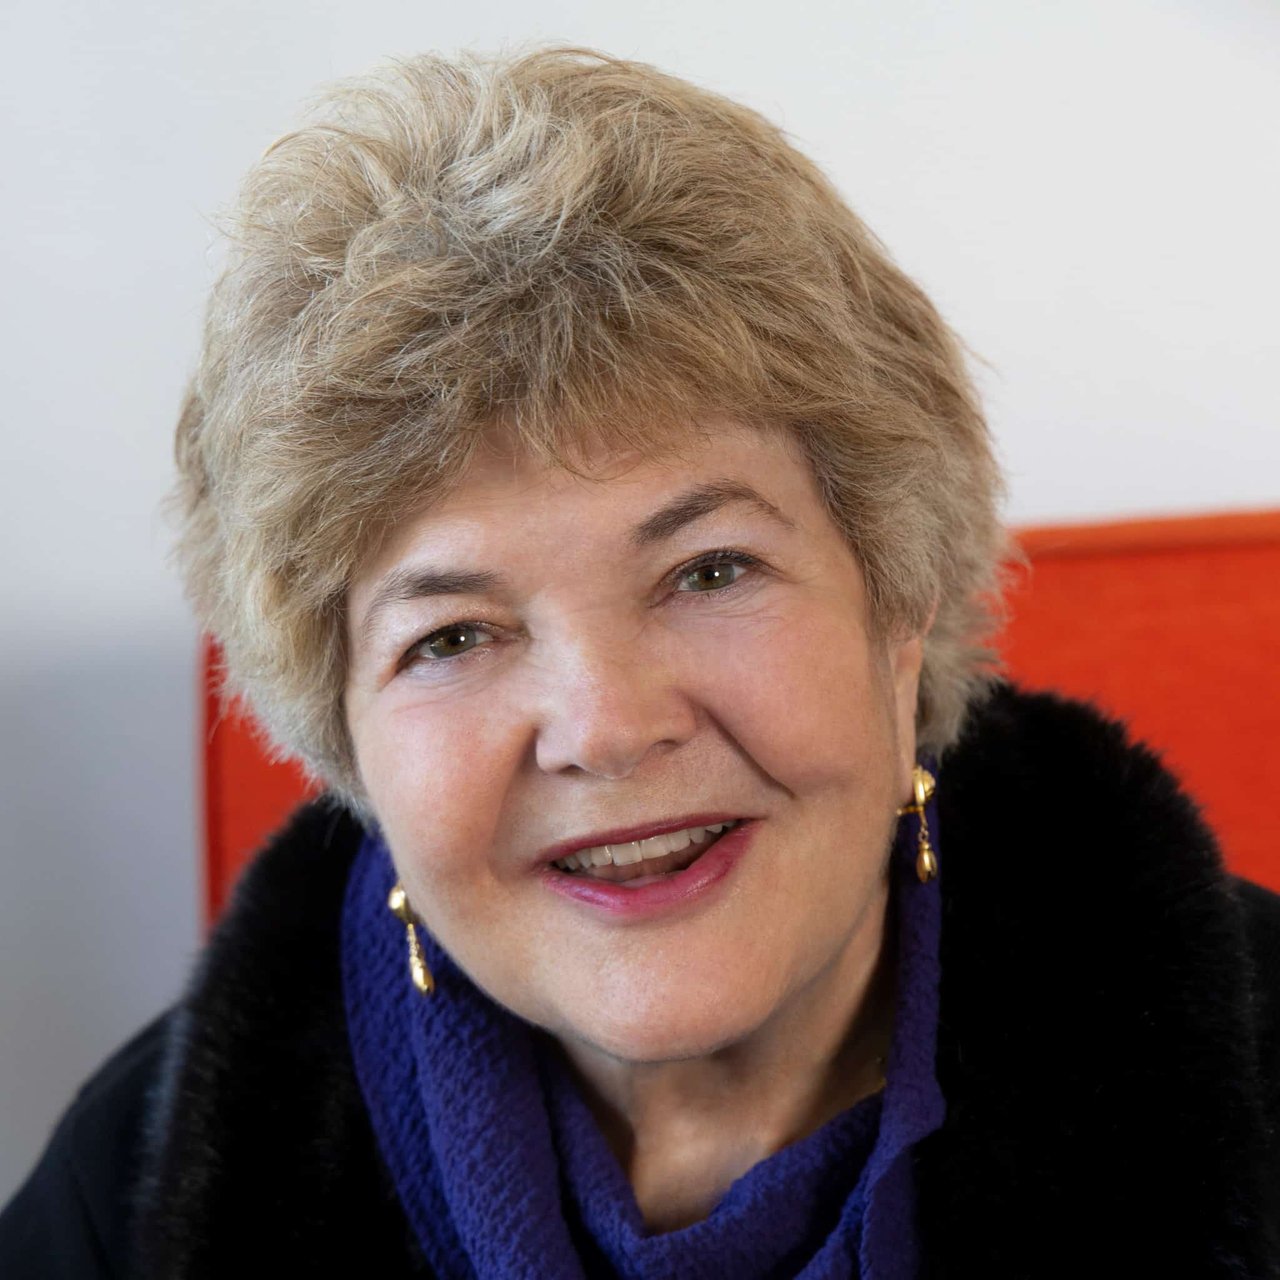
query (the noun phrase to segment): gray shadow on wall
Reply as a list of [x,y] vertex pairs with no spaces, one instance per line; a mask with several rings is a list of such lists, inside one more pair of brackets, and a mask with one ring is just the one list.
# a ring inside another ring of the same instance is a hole
[[0,839],[0,1204],[5,1203],[26,1175],[76,1089],[103,1058],[178,995],[198,945],[200,929],[196,825],[195,637],[176,634],[59,653],[55,658],[30,653],[6,654],[0,669],[0,796],[5,821]]

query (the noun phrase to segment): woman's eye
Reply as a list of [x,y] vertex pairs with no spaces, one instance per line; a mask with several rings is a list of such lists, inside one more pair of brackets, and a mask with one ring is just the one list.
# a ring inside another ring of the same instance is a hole
[[[685,593],[708,594],[734,586],[748,569],[759,562],[743,553],[733,553],[714,556],[680,570],[676,576],[679,590]],[[435,663],[456,658],[494,642],[494,636],[479,624],[456,623],[433,632],[417,642],[408,650],[407,661],[419,656]]]
[[492,637],[477,627],[469,624],[455,624],[433,633],[417,643],[411,653],[423,654],[437,660],[456,657],[491,641]]
[[745,570],[746,566],[741,560],[722,558],[704,562],[682,571],[679,578],[686,591],[694,593],[707,593],[734,585]]

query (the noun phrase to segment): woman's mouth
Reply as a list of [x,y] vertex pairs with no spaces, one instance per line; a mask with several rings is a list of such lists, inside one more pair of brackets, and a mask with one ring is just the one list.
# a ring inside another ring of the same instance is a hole
[[[601,914],[595,918],[626,926],[708,907],[713,903],[752,844],[762,824],[759,820],[741,819],[685,828],[643,840],[575,850],[573,855],[542,864],[542,884],[583,909]],[[589,865],[582,865],[583,856],[589,854]]]
[[550,864],[556,869],[576,878],[629,884],[637,888],[681,871],[690,866],[725,833],[741,824],[741,819],[672,832],[642,840],[584,849]]

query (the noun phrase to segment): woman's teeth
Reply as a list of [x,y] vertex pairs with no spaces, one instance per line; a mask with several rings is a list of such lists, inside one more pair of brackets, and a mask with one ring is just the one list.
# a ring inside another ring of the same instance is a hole
[[690,845],[700,843],[708,836],[715,836],[738,825],[738,820],[705,826],[690,828],[638,841],[614,845],[606,845],[583,849],[551,864],[562,871],[576,871],[609,865],[626,866],[648,860],[654,860],[682,850]]

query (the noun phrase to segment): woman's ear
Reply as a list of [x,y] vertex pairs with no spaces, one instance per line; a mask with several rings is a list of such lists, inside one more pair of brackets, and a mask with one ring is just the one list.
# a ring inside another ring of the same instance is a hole
[[892,643],[890,654],[893,702],[898,750],[896,794],[900,797],[910,797],[916,752],[916,720],[920,673],[922,668],[924,639],[922,634]]
[[890,642],[890,671],[899,750],[898,793],[906,804],[912,793],[912,778],[917,746],[916,729],[920,679],[923,664],[924,646],[936,616],[936,602],[931,608],[922,628],[916,634]]

